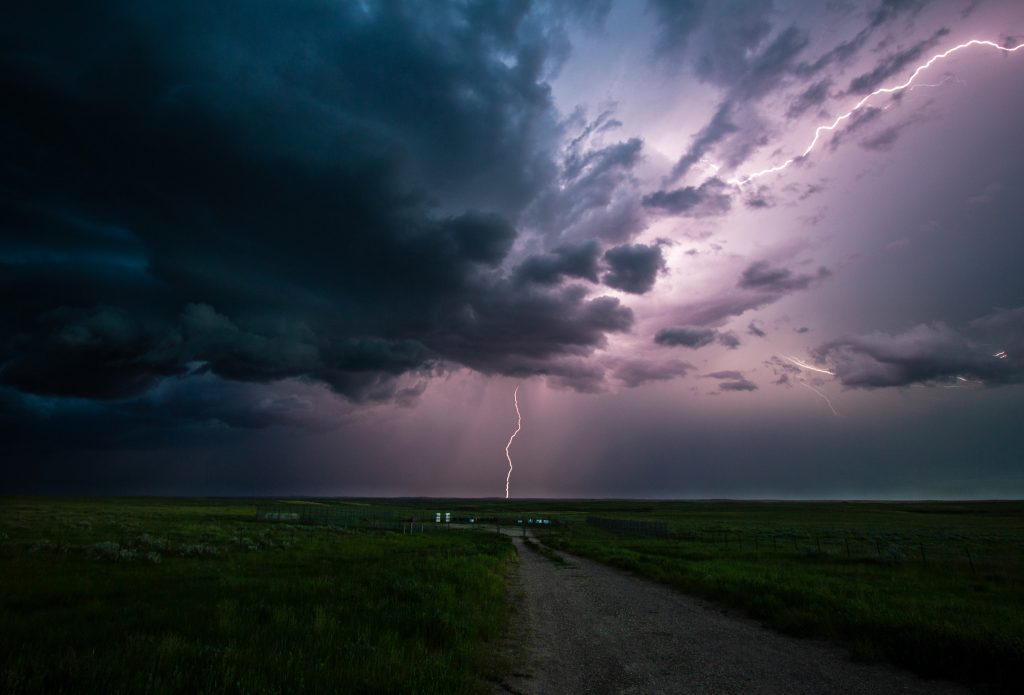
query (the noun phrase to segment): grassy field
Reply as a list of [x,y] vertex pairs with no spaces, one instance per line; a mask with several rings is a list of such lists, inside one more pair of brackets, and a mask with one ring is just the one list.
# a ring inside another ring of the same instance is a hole
[[[252,503],[218,500],[52,500],[24,498],[0,501],[0,692],[238,692],[325,691],[453,693],[487,692],[508,666],[495,655],[509,617],[504,573],[515,554],[507,537],[489,531],[541,516],[554,522],[532,530],[545,545],[528,544],[530,550],[552,557],[546,545],[595,558],[732,607],[785,632],[825,638],[849,647],[857,658],[889,660],[931,676],[944,676],[1015,692],[1024,666],[1024,503],[826,503],[460,500],[300,500],[273,504],[276,521],[258,521]],[[457,522],[474,519],[476,530],[402,534],[412,519],[430,524],[436,511],[450,511]],[[667,537],[647,537],[609,528],[637,520]],[[601,527],[586,522],[589,516],[605,520]]]
[[[928,675],[948,677],[1016,692],[1024,669],[1024,503],[901,503],[577,502],[537,505],[575,523],[536,533],[549,545],[621,567],[737,609],[787,633],[825,638],[849,647],[856,658],[888,660]],[[607,519],[663,521],[671,535],[666,538],[643,537],[585,524],[588,514]]]
[[438,532],[407,535],[400,532],[256,521],[253,505],[238,502],[189,500],[76,500],[2,499],[0,505],[0,691],[5,692],[371,692],[464,693],[487,692],[505,667],[493,649],[507,626],[506,568],[515,551],[506,537],[482,533]]

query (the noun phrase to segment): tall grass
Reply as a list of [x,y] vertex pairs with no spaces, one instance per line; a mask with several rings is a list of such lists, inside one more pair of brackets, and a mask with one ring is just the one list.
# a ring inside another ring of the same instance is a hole
[[472,693],[489,691],[489,680],[504,669],[491,648],[506,626],[505,570],[513,551],[508,539],[494,534],[357,532],[321,527],[256,522],[251,506],[212,502],[3,500],[0,519],[0,692],[363,692]]

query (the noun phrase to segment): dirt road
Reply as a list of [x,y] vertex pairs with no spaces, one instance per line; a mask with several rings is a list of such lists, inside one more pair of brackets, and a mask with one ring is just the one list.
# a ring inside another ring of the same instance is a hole
[[614,693],[735,694],[776,693],[785,695],[843,693],[883,694],[888,693],[966,693],[965,689],[943,682],[926,680],[885,665],[852,663],[844,651],[817,641],[786,637],[747,619],[725,614],[708,603],[595,562],[562,553],[567,564],[563,567],[525,547],[521,538],[514,538],[520,558],[515,590],[520,602],[520,616],[510,641],[517,645],[514,671],[496,688],[497,693],[556,695]]

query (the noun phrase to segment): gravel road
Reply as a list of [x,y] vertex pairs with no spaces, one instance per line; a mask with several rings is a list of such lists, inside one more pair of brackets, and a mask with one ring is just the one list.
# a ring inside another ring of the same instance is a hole
[[886,665],[853,663],[843,650],[821,642],[784,636],[746,619],[727,614],[704,601],[683,595],[669,588],[583,558],[562,554],[567,563],[562,567],[525,546],[520,538],[514,538],[521,562],[512,587],[519,603],[519,617],[510,637],[516,661],[513,671],[497,686],[496,693],[555,695],[615,693],[734,694],[777,693],[786,695],[844,693],[967,693],[966,689],[944,682],[926,680]]

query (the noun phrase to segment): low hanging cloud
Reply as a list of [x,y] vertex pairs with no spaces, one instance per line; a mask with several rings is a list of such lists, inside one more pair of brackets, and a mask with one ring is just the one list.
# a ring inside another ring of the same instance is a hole
[[789,269],[772,265],[766,261],[758,261],[747,267],[743,272],[738,283],[738,287],[742,288],[781,294],[806,289],[814,283],[828,278],[832,273],[826,268],[821,266],[815,274],[797,274]]
[[684,376],[695,368],[691,363],[679,360],[658,361],[652,360],[628,359],[615,362],[612,372],[613,377],[628,387],[636,387],[649,382],[666,381]]
[[827,362],[844,386],[856,388],[900,387],[918,383],[957,382],[980,382],[991,385],[1020,382],[1024,376],[1024,362],[1016,348],[1024,348],[1024,331],[1006,336],[1006,347],[998,349],[970,340],[943,323],[920,324],[899,334],[877,332],[861,336],[850,336],[823,343],[813,353],[818,360]]
[[705,374],[704,377],[719,380],[718,387],[720,391],[727,392],[748,392],[758,390],[758,386],[754,383],[748,380],[742,372],[734,370],[724,370]]
[[694,326],[683,326],[662,329],[657,332],[654,339],[654,343],[668,347],[684,347],[696,349],[709,345],[716,342],[730,349],[736,349],[740,344],[740,340],[733,331],[721,332],[713,329]]

